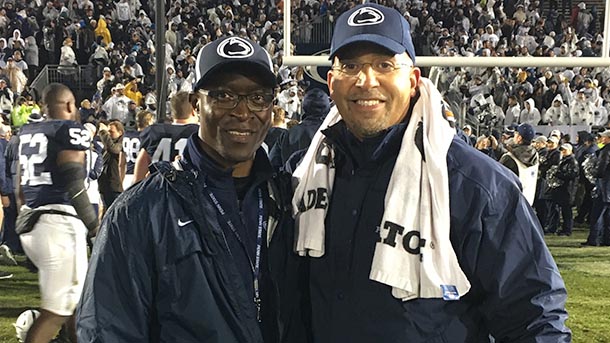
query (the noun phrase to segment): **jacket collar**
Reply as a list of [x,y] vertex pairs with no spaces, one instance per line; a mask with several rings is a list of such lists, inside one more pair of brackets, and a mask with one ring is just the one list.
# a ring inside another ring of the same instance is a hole
[[211,158],[201,147],[202,142],[198,135],[195,133],[187,140],[187,144],[184,150],[184,159],[180,161],[189,167],[184,169],[190,169],[194,171],[198,174],[208,175],[220,178],[225,177],[230,177],[232,172],[232,168],[224,168]]
[[[211,158],[201,147],[201,140],[195,132],[188,140],[184,152],[184,158],[181,162],[185,170],[190,170],[198,174],[205,175],[207,180],[220,182],[231,180],[232,183],[232,174],[233,168],[224,168]],[[266,153],[261,146],[256,153],[251,173],[253,174],[253,183],[258,184],[263,181],[270,179],[273,175],[273,170]]]
[[381,132],[377,136],[365,138],[361,141],[352,134],[347,128],[346,123],[343,120],[321,132],[338,148],[338,150],[352,160],[356,166],[363,167],[369,164],[381,161],[395,154],[400,147],[405,130],[407,126],[406,122],[399,123]]

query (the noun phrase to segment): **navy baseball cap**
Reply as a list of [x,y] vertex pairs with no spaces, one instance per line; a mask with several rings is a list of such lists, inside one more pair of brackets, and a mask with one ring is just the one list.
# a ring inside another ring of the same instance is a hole
[[534,139],[535,135],[535,131],[532,125],[525,123],[521,123],[517,128],[517,132],[522,136],[524,141],[529,142],[530,142]]
[[196,64],[196,82],[193,88],[195,90],[201,89],[213,76],[219,69],[238,68],[235,70],[246,70],[255,74],[261,76],[266,86],[273,88],[277,86],[277,81],[270,55],[260,45],[245,38],[231,36],[218,39],[204,46],[198,53]]
[[366,3],[357,6],[344,13],[337,19],[331,44],[330,59],[332,60],[339,50],[352,43],[359,42],[370,42],[383,47],[397,54],[406,52],[415,64],[415,51],[411,36],[409,23],[397,10],[373,3]]

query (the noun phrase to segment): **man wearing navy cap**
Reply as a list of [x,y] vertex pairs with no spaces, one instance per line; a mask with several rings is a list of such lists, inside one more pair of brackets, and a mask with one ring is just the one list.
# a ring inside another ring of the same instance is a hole
[[293,199],[296,227],[295,251],[308,259],[308,280],[313,341],[318,343],[465,342],[571,342],[571,333],[564,323],[567,317],[565,308],[566,290],[556,265],[544,242],[541,229],[533,211],[521,193],[516,175],[461,141],[446,119],[448,115],[439,92],[429,80],[420,76],[408,23],[397,10],[367,2],[352,8],[337,19],[329,55],[333,65],[327,77],[330,94],[335,103],[293,175],[297,182]]
[[281,328],[292,327],[283,320],[292,316],[296,297],[289,294],[297,286],[287,282],[284,276],[297,269],[291,263],[298,260],[289,248],[293,240],[287,237],[292,221],[289,211],[289,183],[284,187],[274,175],[266,154],[260,147],[271,124],[271,111],[276,92],[276,80],[269,55],[258,44],[243,38],[230,37],[218,39],[202,48],[197,59],[196,82],[191,100],[200,110],[200,129],[187,140],[180,161],[153,163],[150,176],[123,193],[107,213],[95,245],[84,292],[78,312],[78,342],[211,342],[224,343],[297,341],[285,337]]
[[499,162],[518,176],[522,186],[522,191],[531,206],[535,197],[536,188],[539,164],[539,157],[535,148],[532,144],[532,141],[535,137],[535,131],[532,125],[525,123],[518,126],[514,133],[512,144],[506,147],[508,151],[500,158]]

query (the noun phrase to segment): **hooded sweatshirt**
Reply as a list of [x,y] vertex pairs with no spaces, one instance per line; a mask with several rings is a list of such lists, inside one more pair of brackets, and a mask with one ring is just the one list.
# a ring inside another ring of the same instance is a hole
[[511,150],[500,158],[499,162],[512,171],[518,176],[522,186],[522,192],[530,204],[533,204],[535,193],[538,173],[539,161],[538,153],[534,147],[528,143],[511,146]]
[[521,112],[520,117],[520,122],[523,123],[527,123],[531,125],[537,125],[541,118],[539,110],[535,107],[535,103],[533,98],[530,98],[525,101],[525,103],[529,104],[529,110],[525,105],[524,103],[524,108]]
[[574,125],[593,125],[594,114],[595,110],[595,105],[590,101],[586,99],[582,100],[577,97],[575,97],[570,106],[570,110],[571,122]]
[[12,49],[14,47],[14,43],[18,40],[21,44],[21,48],[25,47],[25,42],[21,36],[21,32],[19,29],[15,29],[13,32],[13,36],[12,37],[8,39],[8,47]]
[[[569,111],[568,106],[564,104],[561,94],[557,94],[553,100],[552,105],[548,108],[543,117],[543,123],[546,124],[555,126],[560,125],[567,125],[571,124]],[[555,106],[556,101],[560,102],[560,106]]]

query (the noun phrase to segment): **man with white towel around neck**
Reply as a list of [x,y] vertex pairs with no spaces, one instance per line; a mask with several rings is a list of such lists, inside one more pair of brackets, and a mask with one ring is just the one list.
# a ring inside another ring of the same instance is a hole
[[543,240],[536,216],[520,191],[517,177],[499,164],[477,152],[457,137],[447,121],[440,93],[414,64],[415,56],[408,23],[396,10],[366,2],[338,17],[331,45],[332,68],[327,77],[330,94],[336,105],[330,112],[293,175],[298,182],[292,204],[297,224],[296,252],[308,257],[313,341],[317,343],[351,342],[452,342],[571,342],[571,333],[564,323],[567,318],[565,307],[566,289],[557,267]]

